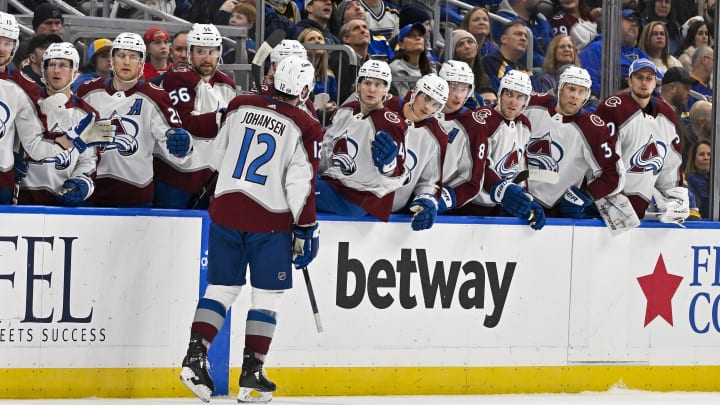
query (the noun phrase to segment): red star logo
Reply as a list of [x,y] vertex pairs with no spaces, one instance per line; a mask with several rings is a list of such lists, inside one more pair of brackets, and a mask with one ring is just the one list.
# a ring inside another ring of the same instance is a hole
[[645,317],[645,328],[653,320],[659,316],[666,320],[671,326],[673,325],[672,312],[672,299],[680,284],[683,279],[683,277],[667,273],[666,266],[663,259],[662,254],[660,254],[652,274],[645,275],[637,278],[639,284],[645,296],[647,301]]

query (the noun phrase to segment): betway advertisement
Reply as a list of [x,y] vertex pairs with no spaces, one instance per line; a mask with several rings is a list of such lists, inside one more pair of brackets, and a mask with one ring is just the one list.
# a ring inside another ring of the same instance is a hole
[[169,366],[177,363],[184,350],[195,304],[197,300],[200,259],[201,218],[85,215],[0,214],[0,352],[0,366],[9,368],[128,367]]
[[[517,363],[534,364],[541,359],[552,364],[563,364],[566,360],[572,236],[572,227],[546,227],[541,233],[520,225],[437,224],[429,231],[413,232],[407,223],[345,222],[321,222],[321,251],[309,268],[324,328],[323,333],[317,334],[301,271],[294,272],[294,288],[286,294],[268,362],[275,366],[287,367],[312,364],[319,366],[463,365],[468,363],[495,364]],[[240,365],[244,322],[244,312],[233,314],[231,366]],[[313,350],[310,360],[307,349]]]

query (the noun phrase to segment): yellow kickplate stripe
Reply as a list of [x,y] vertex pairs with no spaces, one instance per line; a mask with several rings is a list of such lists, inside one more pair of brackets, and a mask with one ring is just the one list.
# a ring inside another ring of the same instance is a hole
[[[720,391],[720,366],[627,366],[593,365],[586,366],[490,367],[421,367],[283,368],[267,369],[268,377],[278,385],[277,396],[422,395],[483,394],[603,391],[615,386],[631,389],[662,391]],[[91,397],[124,398],[175,398],[193,396],[179,381],[179,368],[154,368],[120,369],[103,368],[95,369],[0,369],[0,398],[68,398]],[[230,375],[230,396],[236,396],[240,368],[232,368]]]

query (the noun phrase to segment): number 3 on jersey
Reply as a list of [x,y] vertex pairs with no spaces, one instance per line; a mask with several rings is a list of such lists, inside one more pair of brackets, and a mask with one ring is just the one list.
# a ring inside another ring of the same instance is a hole
[[[258,173],[259,169],[269,161],[274,155],[276,148],[276,143],[274,137],[268,133],[262,133],[255,136],[256,130],[251,128],[246,127],[237,163],[233,173],[233,177],[241,180],[245,180],[249,182],[265,185],[267,176]],[[253,144],[258,145],[265,144],[265,151],[248,164],[247,161],[248,155]],[[244,169],[247,164],[247,170]]]

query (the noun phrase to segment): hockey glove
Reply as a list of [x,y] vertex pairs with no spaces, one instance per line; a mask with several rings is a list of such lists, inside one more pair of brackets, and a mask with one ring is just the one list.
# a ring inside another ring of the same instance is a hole
[[398,152],[398,146],[392,138],[390,134],[385,131],[381,130],[375,134],[375,138],[372,142],[371,150],[373,162],[383,176],[395,170],[396,163],[396,159]]
[[190,133],[182,128],[170,128],[166,133],[167,140],[166,144],[169,152],[176,157],[184,157],[189,153],[192,145]]
[[23,159],[19,153],[14,153],[14,166],[15,182],[20,183],[27,175],[29,167],[28,163]]
[[449,187],[442,187],[441,192],[440,198],[438,201],[438,213],[443,214],[448,211],[454,209],[456,206],[456,197],[455,193],[453,189]]
[[293,233],[293,263],[297,269],[302,269],[307,267],[317,255],[319,247],[319,232],[318,223],[313,223],[315,224],[304,226],[295,226]]
[[546,222],[546,218],[543,207],[533,200],[530,207],[530,214],[528,218],[529,224],[534,230],[539,230],[543,228]]
[[352,175],[356,170],[356,164],[353,158],[349,154],[345,153],[341,153],[337,154],[332,154],[332,163],[334,167],[338,167],[344,175]]
[[82,173],[80,176],[74,177],[69,179],[64,182],[63,188],[57,197],[58,201],[62,204],[68,206],[77,206],[83,203],[94,191],[94,182],[90,177]]
[[564,217],[579,219],[585,218],[586,211],[593,206],[593,201],[576,186],[571,186],[564,194],[562,199],[559,204],[559,214]]
[[493,185],[490,191],[491,199],[496,203],[500,203],[509,214],[513,216],[525,219],[528,219],[530,215],[532,196],[526,192],[523,188],[507,180],[500,180]]
[[656,204],[659,211],[663,212],[658,219],[664,223],[680,223],[684,222],[690,214],[690,209],[688,189],[684,187],[674,187],[668,189],[663,192],[664,195],[657,195],[660,193],[654,193]]
[[409,206],[410,211],[414,213],[411,222],[411,226],[414,231],[419,231],[431,228],[438,213],[438,201],[432,194],[422,194],[417,196]]
[[83,153],[89,146],[106,145],[112,142],[115,135],[116,129],[110,120],[95,120],[95,114],[89,113],[81,121],[66,134],[67,138],[72,141],[73,145],[79,153]]

